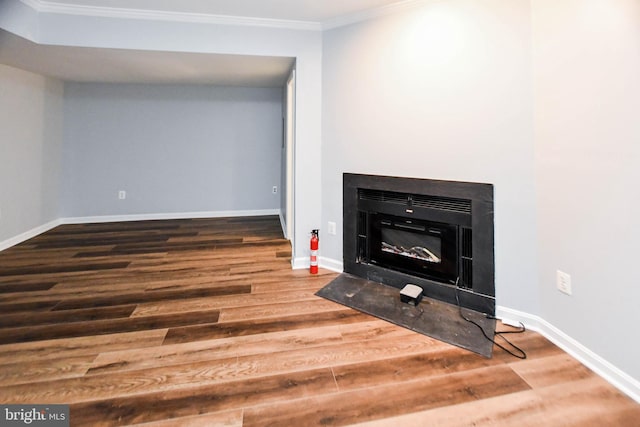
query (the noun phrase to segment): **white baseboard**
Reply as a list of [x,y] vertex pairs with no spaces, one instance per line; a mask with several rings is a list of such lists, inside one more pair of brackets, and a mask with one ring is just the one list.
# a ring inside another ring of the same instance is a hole
[[56,227],[62,223],[60,219],[57,219],[22,233],[14,237],[8,239],[4,241],[0,242],[0,252],[39,235]]
[[496,313],[497,317],[510,324],[517,324],[521,322],[529,329],[540,333],[556,345],[574,357],[614,386],[640,404],[640,382],[612,364],[577,341],[553,325],[538,316],[501,306],[496,306]]
[[62,224],[75,224],[96,223],[119,222],[132,221],[155,220],[185,219],[202,218],[239,217],[274,215],[279,215],[279,209],[269,209],[265,210],[248,210],[226,211],[208,211],[186,212],[151,214],[117,215],[97,216],[75,217],[61,218]]
[[290,238],[287,234],[287,228],[285,219],[282,211],[279,211],[278,214],[280,222],[281,227],[283,232],[284,237],[289,240],[290,240]]
[[[330,258],[319,256],[318,259],[319,267],[332,271],[340,273],[344,272],[343,268],[343,264],[341,261],[337,261]],[[310,266],[310,259],[307,257],[297,257],[292,260],[292,269],[308,269]]]
[[342,273],[344,270],[342,261],[338,261],[330,258],[320,256],[319,259],[319,266],[321,267],[335,272]]
[[308,269],[310,266],[310,261],[309,257],[297,257],[292,259],[292,269]]
[[75,224],[98,223],[151,220],[176,219],[207,218],[236,217],[263,216],[270,215],[279,215],[280,211],[277,209],[269,209],[265,210],[249,210],[227,211],[205,211],[174,213],[152,214],[118,215],[75,217],[60,218],[34,228],[4,241],[0,242],[0,251],[7,249],[63,224]]

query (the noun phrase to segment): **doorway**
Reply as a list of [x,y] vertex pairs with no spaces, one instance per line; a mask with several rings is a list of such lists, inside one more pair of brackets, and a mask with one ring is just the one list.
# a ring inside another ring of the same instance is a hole
[[284,210],[283,215],[285,227],[284,226],[285,237],[291,242],[292,248],[292,253],[295,253],[294,243],[295,241],[294,237],[295,207],[294,201],[295,185],[295,160],[295,92],[296,82],[295,69],[293,69],[287,81],[285,90],[286,94],[285,99],[286,104],[285,109],[285,119],[284,158],[285,162],[284,203]]

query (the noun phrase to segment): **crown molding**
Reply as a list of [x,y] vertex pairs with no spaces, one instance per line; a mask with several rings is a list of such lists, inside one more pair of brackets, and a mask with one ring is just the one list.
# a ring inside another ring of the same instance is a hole
[[36,11],[38,11],[40,7],[40,1],[38,0],[18,0],[22,3],[28,6]]
[[177,12],[173,12],[153,10],[128,9],[105,7],[76,5],[50,2],[43,0],[18,0],[40,13],[48,13],[83,16],[124,19],[130,19],[192,23],[199,23],[225,25],[265,27],[284,29],[315,31],[322,31],[322,26],[319,22],[287,20],[235,16]]
[[432,3],[439,0],[405,0],[400,2],[376,8],[341,16],[322,22],[322,30],[328,30],[364,21],[389,15],[414,8],[428,3]]
[[341,16],[321,22],[274,19],[236,16],[148,10],[76,5],[61,3],[55,3],[44,0],[18,0],[37,12],[69,15],[124,19],[133,19],[144,20],[225,25],[248,26],[313,31],[322,31],[352,24],[388,15],[424,4],[433,2],[438,0],[406,0],[393,4],[373,9]]

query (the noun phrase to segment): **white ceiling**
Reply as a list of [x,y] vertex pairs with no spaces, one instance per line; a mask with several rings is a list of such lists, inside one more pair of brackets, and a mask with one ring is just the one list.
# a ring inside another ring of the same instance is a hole
[[[137,51],[120,49],[86,48],[39,45],[0,29],[0,63],[67,81],[90,82],[186,84],[207,84],[233,86],[274,87],[283,86],[293,63],[293,58],[185,53],[177,52]],[[263,25],[266,19],[269,25],[286,27],[300,24],[317,29],[368,16],[382,10],[405,4],[412,3],[417,0],[19,0],[41,12],[47,12],[110,16],[125,16],[130,15],[155,17],[160,13],[163,19],[183,20],[187,18],[196,20],[238,18],[245,19],[247,24]]]
[[0,30],[0,63],[66,81],[84,82],[133,83],[171,84],[203,84],[229,86],[268,87],[282,87],[294,62],[294,58],[234,55],[185,53],[96,48],[88,48],[40,45],[26,40],[7,32]]

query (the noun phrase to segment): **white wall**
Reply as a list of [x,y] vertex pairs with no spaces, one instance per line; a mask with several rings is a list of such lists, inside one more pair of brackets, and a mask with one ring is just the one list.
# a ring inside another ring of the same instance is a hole
[[[282,101],[280,88],[247,88],[182,85],[94,84],[67,83],[65,87],[65,125],[63,217],[76,217],[110,215],[159,214],[201,212],[279,210],[279,196],[272,193],[272,186],[280,186],[282,131]],[[127,190],[126,200],[118,200],[118,190]]]
[[[640,271],[636,268],[640,231],[637,222],[640,217],[640,5],[637,0],[533,0],[533,4],[534,50],[537,207],[539,226],[539,285],[542,295],[542,317],[635,378],[640,380],[640,346],[635,328],[640,297]],[[561,295],[555,288],[555,275],[557,268],[572,275],[573,296]]]
[[0,244],[58,218],[59,193],[63,116],[63,83],[7,66],[0,65]]
[[323,63],[322,232],[328,220],[339,224],[337,236],[321,235],[321,255],[342,262],[342,174],[346,172],[492,183],[495,187],[495,239],[497,303],[533,313],[539,311],[536,266],[536,230],[534,196],[533,127],[530,48],[531,30],[528,1],[500,0],[450,0],[430,3],[403,13],[328,31],[324,36]]

